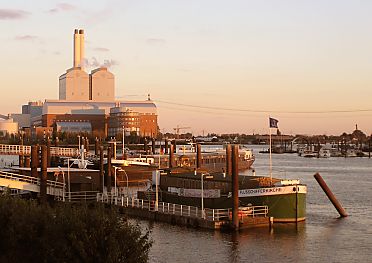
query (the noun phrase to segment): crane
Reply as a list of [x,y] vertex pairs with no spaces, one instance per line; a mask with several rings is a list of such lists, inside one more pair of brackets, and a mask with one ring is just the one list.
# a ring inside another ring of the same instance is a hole
[[189,129],[192,127],[179,127],[179,126],[178,124],[176,128],[173,128],[177,137],[177,140],[179,138],[179,134],[180,130],[185,129]]

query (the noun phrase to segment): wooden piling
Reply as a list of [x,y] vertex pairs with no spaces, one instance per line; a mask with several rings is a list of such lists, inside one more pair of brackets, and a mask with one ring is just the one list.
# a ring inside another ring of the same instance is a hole
[[48,137],[46,142],[47,152],[47,167],[51,167],[51,142],[49,137]]
[[147,138],[144,138],[144,147],[143,149],[147,155],[148,152],[148,145]]
[[107,190],[108,193],[111,193],[111,185],[112,167],[111,163],[112,155],[112,151],[111,147],[108,147],[107,152],[107,173],[105,177],[106,181],[105,179]]
[[47,151],[47,147],[46,145],[42,145],[41,148],[41,163],[40,182],[40,202],[43,204],[45,204],[47,200],[47,164],[48,160]]
[[342,206],[338,201],[332,192],[323,179],[318,172],[314,176],[314,177],[317,181],[321,187],[340,215],[342,217],[347,217],[348,215]]
[[165,139],[164,153],[164,154],[168,154],[168,139]]
[[170,145],[169,154],[169,168],[173,168],[174,166],[174,145],[172,144]]
[[25,156],[25,160],[24,158],[25,162],[25,165],[23,165],[27,168],[30,168],[30,156]]
[[103,193],[104,185],[104,151],[103,146],[100,146],[99,149],[99,153],[100,157],[99,162],[99,170],[100,168],[99,177],[99,183],[100,191],[102,190]]
[[32,145],[31,148],[31,176],[35,178],[39,177],[38,176],[37,167],[38,169],[39,163],[39,159],[38,146],[36,145]]
[[176,139],[175,139],[172,141],[173,145],[173,150],[175,154],[177,151],[177,146]]
[[233,145],[232,150],[232,198],[233,202],[232,211],[232,226],[234,230],[238,231],[239,229],[239,219],[238,215],[239,207],[239,195],[238,197],[239,191],[239,182],[238,161],[238,152],[239,146],[237,145]]
[[196,158],[197,156],[196,161],[196,168],[199,169],[201,168],[202,160],[201,150],[201,146],[202,145],[198,144],[196,146],[196,156],[197,154]]
[[232,174],[232,167],[231,150],[231,146],[232,145],[228,144],[226,146],[226,172],[228,176],[231,176]]
[[99,142],[98,138],[95,138],[95,154],[97,157],[100,152],[100,149]]
[[152,154],[155,154],[156,151],[154,150],[156,150],[155,146],[156,142],[155,138],[152,138]]
[[54,143],[55,147],[59,147],[59,139],[57,136],[55,139],[55,145]]
[[24,167],[24,156],[23,155],[19,155],[19,167]]

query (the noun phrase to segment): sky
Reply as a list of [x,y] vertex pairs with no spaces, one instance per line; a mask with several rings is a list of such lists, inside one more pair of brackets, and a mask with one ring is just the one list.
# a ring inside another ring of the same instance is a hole
[[287,134],[315,134],[338,135],[344,132],[351,133],[357,124],[359,129],[370,135],[372,130],[372,0],[307,0],[255,0],[117,0],[103,1],[5,0],[0,2],[0,33],[1,60],[0,69],[0,114],[19,113],[22,105],[30,101],[58,99],[58,77],[72,66],[73,30],[77,28],[85,29],[86,57],[91,66],[107,65],[115,75],[117,100],[145,100],[149,94],[158,107],[159,128],[163,132],[173,132],[174,127],[190,127],[180,130],[198,135],[212,133],[268,133],[268,116],[276,118],[281,132]]

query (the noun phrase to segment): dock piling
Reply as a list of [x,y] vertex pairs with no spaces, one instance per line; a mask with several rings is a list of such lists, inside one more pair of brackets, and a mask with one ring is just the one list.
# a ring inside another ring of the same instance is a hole
[[199,169],[201,168],[202,161],[201,150],[201,145],[199,143],[195,146],[197,146],[196,149],[197,158],[196,161],[196,168]]
[[238,197],[239,189],[239,184],[238,163],[238,152],[239,146],[237,145],[233,145],[232,150],[232,197],[233,201],[232,212],[232,226],[234,230],[238,231],[239,229],[239,219],[238,215],[239,207],[239,195]]
[[36,145],[32,145],[31,148],[31,176],[35,178],[39,177],[38,176],[37,167],[38,169],[39,163],[39,159],[38,146]]
[[232,145],[228,144],[226,146],[226,172],[228,176],[231,176],[232,174],[232,167],[231,150],[231,146]]
[[42,145],[41,148],[41,162],[40,181],[40,202],[43,204],[45,204],[47,200],[47,168],[48,160],[47,151],[47,147],[46,145]]

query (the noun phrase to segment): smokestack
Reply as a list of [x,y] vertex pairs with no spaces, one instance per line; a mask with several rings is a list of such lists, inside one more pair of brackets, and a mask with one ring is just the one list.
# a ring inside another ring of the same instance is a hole
[[80,66],[82,69],[83,70],[85,66],[85,41],[84,30],[80,29],[79,31],[80,39]]
[[73,58],[73,67],[79,67],[80,65],[80,39],[79,30],[77,29],[75,29],[74,33],[74,37]]
[[74,32],[74,44],[73,67],[81,67],[83,70],[84,66],[84,62],[85,54],[84,47],[85,49],[84,40],[84,30],[80,29],[81,30],[75,29]]

